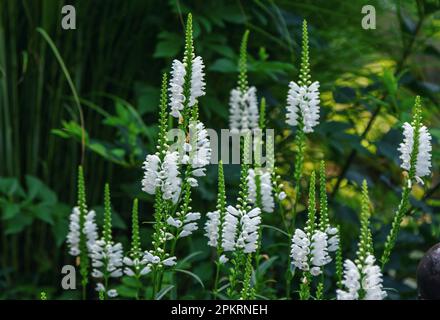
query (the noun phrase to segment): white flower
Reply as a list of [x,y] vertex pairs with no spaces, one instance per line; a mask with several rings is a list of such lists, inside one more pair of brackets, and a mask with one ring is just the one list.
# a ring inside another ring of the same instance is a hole
[[261,180],[261,186],[262,204],[263,206],[262,211],[270,213],[274,211],[274,209],[275,205],[273,195],[271,176],[270,172],[266,171],[261,174],[260,182]]
[[327,246],[327,234],[321,231],[317,230],[313,235],[312,237],[311,250],[311,255],[312,257],[311,262],[313,266],[321,267],[329,263],[331,260],[330,256],[328,255]]
[[219,262],[222,264],[224,264],[228,262],[229,260],[225,255],[221,255],[219,259]]
[[171,217],[168,217],[166,221],[167,221],[167,225],[168,223],[169,225],[174,227],[179,228],[182,226],[183,222],[181,220],[175,219]]
[[161,260],[159,259],[161,258],[148,251],[145,251],[144,253],[143,260],[145,260],[147,262],[154,264],[159,264]]
[[191,122],[189,125],[189,129],[190,143],[185,142],[183,149],[184,153],[181,158],[181,163],[190,165],[193,170],[191,172],[192,177],[188,177],[187,180],[191,187],[195,187],[198,186],[197,177],[205,176],[206,166],[210,164],[212,150],[210,144],[208,132],[202,122],[198,121],[196,122]]
[[195,231],[199,228],[198,227],[197,223],[193,222],[199,220],[201,216],[202,215],[198,212],[188,212],[185,217],[180,218],[176,218],[168,217],[167,220],[167,224],[173,227],[178,228],[182,228],[181,232],[179,234],[179,238],[182,238],[190,235]]
[[239,133],[241,126],[241,94],[240,90],[236,89],[232,89],[230,95],[230,99],[229,103],[230,107],[229,112],[229,123],[231,132],[235,133]]
[[258,105],[255,87],[251,87],[243,94],[239,89],[235,89],[231,90],[229,103],[230,107],[229,116],[230,129],[232,133],[246,132],[246,131],[258,128],[259,124],[259,114]]
[[244,110],[248,112],[243,112],[242,114],[243,116],[247,116],[249,123],[249,129],[255,129],[259,127],[259,114],[258,103],[256,93],[256,88],[254,87],[250,87],[247,92],[243,95],[243,99],[247,105],[247,109]]
[[144,177],[142,181],[142,190],[149,194],[156,194],[156,188],[161,184],[160,173],[160,158],[155,154],[151,155],[147,155],[142,167],[145,171],[144,173]]
[[202,122],[198,121],[199,122],[191,122],[189,125],[191,148],[189,152],[189,162],[194,170],[195,169],[192,173],[195,176],[204,176],[205,174],[203,168],[210,164],[212,150],[211,150],[209,137],[208,132]]
[[149,251],[145,251],[144,254],[143,259],[144,263],[159,265],[168,266],[174,266],[177,262],[176,263],[176,258],[175,256],[169,257],[167,257],[167,254],[161,261],[161,258],[153,253]]
[[105,288],[103,284],[101,283],[97,283],[95,290],[98,292],[105,291]]
[[162,181],[162,186],[163,198],[167,200],[171,200],[175,204],[176,204],[180,195],[181,177],[180,179],[179,174],[178,161],[179,155],[177,151],[173,152],[168,152],[165,156],[162,166],[161,174],[160,174]]
[[261,222],[261,218],[260,216],[261,212],[260,208],[254,208],[248,212],[243,215],[241,221],[242,222],[241,229],[241,234],[239,234],[237,241],[237,247],[244,247],[244,253],[250,253],[255,252],[257,248],[259,235],[259,226]]
[[214,247],[218,245],[219,234],[220,230],[220,213],[219,211],[215,211],[213,212],[208,212],[207,214],[208,220],[206,221],[205,228],[205,236],[207,236],[209,240],[208,241],[208,245]]
[[300,112],[304,125],[304,132],[308,133],[313,131],[313,127],[319,123],[319,114],[320,110],[319,105],[320,101],[319,92],[319,82],[315,82],[308,86],[300,86],[292,81],[289,85],[289,90],[287,100],[287,118],[286,120],[287,124],[294,126],[298,125],[298,118]]
[[150,194],[155,194],[159,187],[163,194],[163,199],[167,200],[171,200],[174,204],[177,203],[180,193],[181,180],[180,176],[178,158],[179,160],[179,154],[176,150],[175,152],[167,152],[162,163],[160,159],[156,154],[152,155],[147,155],[143,165],[144,173],[144,177],[142,181],[142,190]]
[[[184,107],[185,97],[183,93],[183,89],[186,73],[186,65],[179,60],[175,59],[173,62],[172,67],[170,85],[169,92],[170,90],[170,101],[171,115],[176,118],[181,118],[181,112]],[[192,60],[192,67],[190,95],[188,103],[188,106],[191,107],[195,105],[198,97],[205,95],[204,67],[202,57],[198,56]]]
[[356,265],[351,260],[347,259],[344,263],[344,278],[341,283],[346,287],[346,290],[342,290],[338,289],[336,293],[337,293],[337,300],[356,300],[359,296],[358,292],[360,288],[360,280],[361,276],[359,271]]
[[163,265],[168,266],[172,266],[176,265],[177,261],[176,263],[176,257],[175,256],[165,259],[162,261]]
[[260,179],[260,188],[262,207],[261,209],[265,212],[270,213],[274,211],[274,207],[275,205],[273,195],[273,190],[270,172],[266,171],[261,171],[257,172],[253,169],[249,169],[248,174],[247,180],[248,190],[248,198],[251,203],[256,204],[257,191],[256,180],[256,175],[258,175]]
[[287,195],[286,194],[284,191],[281,191],[278,195],[278,199],[281,201],[285,199]]
[[251,203],[256,203],[257,193],[256,178],[256,174],[254,170],[253,169],[249,169],[248,172],[247,180],[248,192],[248,198]]
[[132,259],[128,257],[124,257],[123,262],[125,266],[124,273],[129,276],[142,276],[147,274],[151,271],[151,267],[147,263],[147,261],[138,259],[139,258]]
[[328,237],[327,244],[328,242],[328,251],[331,252],[338,250],[339,242],[339,238],[338,229],[333,227],[328,227],[325,232],[327,233]]
[[92,248],[94,244],[98,238],[97,226],[95,220],[95,218],[96,214],[94,210],[92,210],[87,213],[85,222],[84,227],[84,231],[86,235],[87,241],[87,246],[89,253],[90,256],[91,254]]
[[362,286],[365,291],[365,295],[364,300],[382,300],[387,296],[386,292],[382,288],[382,274],[379,266],[375,265],[375,259],[373,255],[368,255],[365,261],[365,265],[362,271],[363,275]]
[[347,290],[337,290],[337,300],[355,300],[359,299],[359,290],[362,288],[364,292],[363,300],[381,300],[386,297],[386,293],[383,289],[382,282],[382,274],[380,268],[375,263],[375,259],[373,255],[369,254],[362,263],[358,266],[350,260],[347,259],[344,264],[344,279],[342,282],[346,289]]
[[296,229],[292,238],[291,252],[292,264],[298,268],[304,271],[308,271],[309,269],[308,256],[310,252],[310,241],[306,233],[300,229]]
[[261,210],[258,208],[254,208],[248,212],[240,210],[228,205],[222,236],[222,246],[225,251],[233,251],[237,249],[242,249],[246,253],[251,253],[256,251],[258,243],[259,234],[258,232],[261,221],[261,216],[260,218]]
[[100,239],[95,242],[92,249],[92,267],[94,268],[92,274],[93,277],[100,278],[105,274],[107,274],[111,277],[122,277],[123,257],[123,252],[121,243],[107,243],[104,239]]
[[234,251],[237,231],[238,222],[238,218],[240,214],[238,210],[231,206],[227,206],[227,212],[225,218],[224,227],[222,231],[222,246],[225,251]]
[[[70,216],[69,231],[67,238],[67,242],[69,246],[69,253],[73,256],[78,256],[80,253],[79,243],[80,241],[80,228],[79,223],[80,215],[80,211],[78,207],[74,207]],[[86,236],[86,241],[88,252],[89,257],[92,252],[92,248],[98,237],[97,228],[95,221],[95,212],[92,210],[86,214],[85,219],[83,231]]]
[[192,221],[196,221],[200,219],[201,218],[201,214],[198,212],[189,212],[185,217],[184,222],[187,223]]
[[321,231],[317,230],[311,236],[300,229],[296,229],[292,238],[291,252],[292,264],[301,270],[306,271],[310,271],[313,276],[316,276],[322,273],[321,267],[322,267],[332,261],[328,253],[327,234]]
[[[417,181],[424,183],[420,178],[425,176],[430,175],[431,171],[430,169],[431,165],[431,153],[432,149],[431,142],[431,136],[426,127],[422,126],[419,130],[419,146],[417,158],[415,172]],[[400,154],[401,152],[400,158],[402,161],[401,167],[405,170],[409,171],[411,168],[411,154],[413,150],[414,138],[414,128],[407,122],[403,124],[403,129],[404,139],[399,148]]]
[[112,290],[108,290],[107,293],[108,297],[113,298],[118,296],[118,293],[116,289],[110,289]]
[[179,118],[181,115],[180,111],[182,111],[184,107],[185,96],[183,94],[183,87],[186,73],[185,66],[183,63],[176,59],[175,59],[172,64],[171,78],[169,92],[170,90],[170,101],[171,115],[176,118]]
[[205,90],[204,71],[203,73],[204,65],[203,60],[199,55],[192,60],[192,64],[191,87],[191,91],[189,103],[190,107],[194,106],[197,101],[198,97],[205,95]]

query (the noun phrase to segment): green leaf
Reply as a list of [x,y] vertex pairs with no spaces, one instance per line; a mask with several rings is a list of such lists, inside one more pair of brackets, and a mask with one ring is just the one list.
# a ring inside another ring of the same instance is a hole
[[15,234],[19,233],[25,229],[26,227],[31,225],[34,219],[30,216],[32,215],[27,215],[21,214],[22,215],[17,215],[11,219],[7,220],[7,222],[5,230],[5,234],[8,235]]
[[59,247],[63,244],[66,239],[68,232],[69,223],[67,219],[57,221],[52,227],[51,230],[54,236],[55,240],[56,246]]
[[182,39],[179,35],[172,33],[167,32],[163,32],[159,34],[159,39],[163,39],[157,43],[153,56],[155,58],[166,58],[173,57],[177,55],[181,49],[183,44]]
[[0,193],[1,193],[8,196],[16,196],[25,197],[25,193],[21,186],[20,185],[19,180],[16,178],[8,178],[0,177]]
[[290,235],[286,232],[276,227],[270,225],[266,225],[264,224],[260,226],[263,228],[272,229],[279,232],[280,233],[284,235],[290,239]]
[[54,221],[52,215],[52,207],[44,204],[37,204],[39,205],[31,206],[30,209],[35,217],[49,224],[53,225]]
[[177,269],[174,269],[174,271],[183,273],[188,275],[194,278],[202,287],[203,288],[205,288],[203,282],[200,278],[200,277],[193,273],[187,270],[179,269],[175,268]]
[[57,197],[55,193],[42,182],[42,181],[35,177],[27,175],[25,178],[28,191],[27,195],[29,200],[35,200],[33,199],[41,200],[44,204],[53,205],[57,202]]
[[181,266],[185,265],[188,262],[193,258],[203,253],[202,251],[196,251],[198,252],[194,252],[190,254],[181,260],[180,260],[178,265]]
[[155,298],[156,300],[160,300],[169,292],[174,288],[174,285],[171,285],[167,286],[163,288],[157,293]]
[[118,294],[123,297],[130,298],[136,298],[137,293],[137,289],[123,285],[121,285],[117,287]]
[[383,77],[382,79],[390,95],[394,98],[398,89],[398,82],[394,75],[394,74],[390,69],[386,69],[384,72]]
[[142,284],[139,280],[134,277],[124,276],[121,282],[128,287],[135,288],[139,288],[143,285]]
[[13,203],[6,203],[2,206],[3,210],[3,214],[2,219],[6,220],[14,217],[19,213],[21,208],[19,204]]
[[211,71],[215,71],[223,73],[233,73],[237,72],[237,64],[234,62],[228,59],[224,58],[220,58],[215,61],[210,65],[209,70]]
[[137,98],[137,109],[141,115],[148,113],[153,113],[158,111],[160,92],[159,88],[147,85],[139,84],[141,83],[135,83],[135,91]]
[[278,258],[278,256],[274,256],[269,259],[265,261],[259,265],[258,270],[257,272],[259,276],[261,276],[265,274],[266,272]]

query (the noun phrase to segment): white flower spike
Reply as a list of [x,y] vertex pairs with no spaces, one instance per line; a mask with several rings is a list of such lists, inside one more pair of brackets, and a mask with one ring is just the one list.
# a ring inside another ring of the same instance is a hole
[[[345,290],[337,289],[337,300],[356,300],[362,298],[364,300],[383,300],[387,295],[383,288],[382,281],[382,274],[380,268],[375,263],[375,259],[373,255],[369,254],[362,263],[358,266],[350,260],[347,259],[344,264],[344,278],[342,282],[345,287]],[[364,296],[360,297],[360,289],[362,289]]]
[[260,208],[255,208],[247,212],[236,208],[232,206],[228,206],[222,235],[222,246],[225,251],[233,251],[238,249],[242,249],[244,253],[251,253],[256,251],[259,237],[258,230],[261,220],[260,216],[261,212]]
[[256,87],[250,87],[246,92],[242,93],[239,89],[235,89],[231,90],[229,105],[230,105],[229,117],[230,129],[232,133],[246,132],[250,130],[257,129],[259,126],[259,112],[256,91]]
[[[427,126],[421,126],[419,132],[419,146],[416,164],[415,172],[417,181],[423,184],[422,177],[427,176],[431,174],[431,153],[432,149],[431,140],[431,136],[426,127]],[[401,167],[405,170],[409,171],[411,168],[411,154],[413,150],[414,136],[414,129],[412,125],[407,122],[403,124],[403,131],[404,139],[399,148],[400,154],[401,152],[400,158],[402,161]]]
[[313,132],[313,128],[319,123],[320,109],[319,105],[320,101],[319,92],[319,82],[314,82],[309,86],[300,86],[292,80],[289,85],[289,90],[287,100],[287,116],[286,123],[293,126],[297,126],[299,116],[301,116],[304,127],[304,132],[308,133]]
[[321,274],[321,267],[331,262],[331,258],[328,254],[327,234],[318,230],[314,232],[312,236],[300,229],[296,229],[292,238],[291,252],[292,264],[301,270],[308,271],[314,276]]
[[[79,221],[80,211],[78,207],[74,207],[70,216],[69,231],[67,237],[67,241],[69,248],[69,254],[73,256],[78,256],[80,253],[79,243],[80,241],[80,232]],[[90,257],[92,253],[92,248],[98,238],[97,227],[95,220],[95,211],[91,210],[87,214],[85,218],[84,228],[83,230],[86,236],[88,252]]]

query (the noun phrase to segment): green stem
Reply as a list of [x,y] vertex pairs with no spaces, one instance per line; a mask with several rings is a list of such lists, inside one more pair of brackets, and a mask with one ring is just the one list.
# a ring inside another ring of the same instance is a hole
[[383,269],[385,265],[389,260],[392,249],[394,248],[398,233],[399,232],[401,223],[407,211],[409,203],[409,196],[412,189],[407,186],[406,185],[403,191],[402,199],[397,212],[393,220],[391,229],[390,233],[387,238],[385,245],[384,251],[380,261]]
[[216,262],[216,274],[214,284],[214,289],[213,291],[214,295],[214,299],[217,299],[218,293],[218,286],[220,274],[220,270],[221,264],[219,260],[219,258]]

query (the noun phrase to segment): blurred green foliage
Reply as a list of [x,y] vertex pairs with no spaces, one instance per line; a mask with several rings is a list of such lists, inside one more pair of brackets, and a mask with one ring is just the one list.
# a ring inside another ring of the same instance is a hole
[[[54,42],[71,75],[84,111],[86,138],[85,170],[89,205],[99,208],[103,201],[101,191],[105,182],[112,184],[114,206],[119,214],[115,220],[116,237],[128,247],[128,224],[132,199],[139,196],[142,245],[146,250],[150,242],[153,198],[140,191],[141,165],[146,154],[153,151],[156,137],[161,73],[169,71],[171,60],[183,52],[183,20],[187,13],[193,13],[196,52],[203,57],[207,68],[207,95],[200,99],[200,116],[209,128],[227,128],[229,91],[236,85],[239,42],[245,29],[251,30],[249,42],[249,81],[258,88],[259,98],[266,97],[268,128],[275,128],[277,136],[276,158],[289,198],[282,203],[286,213],[291,211],[293,168],[293,131],[284,122],[285,102],[289,81],[297,78],[302,20],[307,18],[309,25],[312,79],[320,81],[322,90],[321,124],[310,138],[305,168],[308,173],[318,168],[319,159],[327,159],[329,181],[330,213],[342,228],[344,255],[351,258],[355,251],[354,240],[358,237],[361,180],[367,178],[373,207],[373,236],[379,253],[401,193],[401,175],[397,149],[402,137],[400,126],[408,120],[415,94],[422,95],[424,121],[433,136],[433,178],[413,192],[411,214],[405,220],[385,276],[385,287],[397,289],[389,293],[392,298],[415,298],[415,269],[421,254],[440,239],[439,149],[440,35],[439,3],[435,0],[367,1],[376,7],[377,30],[361,29],[361,9],[366,1],[306,0],[201,1],[85,0],[69,1],[77,8],[77,31],[63,31],[60,27],[62,0],[0,0],[0,228],[1,232],[0,269],[0,298],[36,298],[43,289],[50,297],[73,298],[76,293],[59,291],[61,265],[72,263],[63,242],[67,231],[68,215],[76,197],[75,176],[81,157],[81,128],[77,110],[65,77],[49,46],[35,28],[42,27]],[[192,272],[178,275],[178,293],[181,298],[208,298],[195,286],[201,283],[210,288],[214,270],[205,238],[201,231],[178,250],[179,269]],[[263,231],[263,253],[267,259],[258,267],[267,282],[259,297],[280,296],[290,240],[275,227],[280,225],[280,216],[264,216],[264,224],[276,226]],[[203,212],[214,210],[217,167],[212,166],[195,194],[194,208]],[[228,200],[233,201],[238,186],[239,168],[228,164],[225,168]],[[119,288],[122,295],[130,297],[136,284],[125,278]],[[301,199],[299,223],[304,223],[304,205],[307,199]],[[326,291],[332,292],[334,284],[326,283]],[[98,220],[102,222],[102,210],[98,210]],[[164,288],[164,296],[172,289]]]

